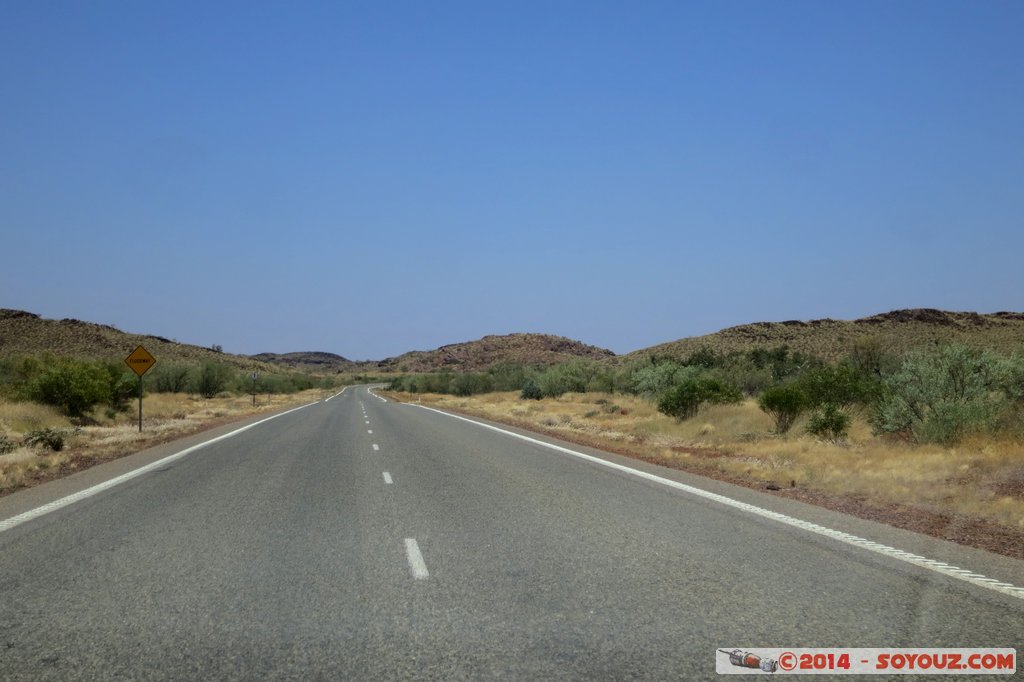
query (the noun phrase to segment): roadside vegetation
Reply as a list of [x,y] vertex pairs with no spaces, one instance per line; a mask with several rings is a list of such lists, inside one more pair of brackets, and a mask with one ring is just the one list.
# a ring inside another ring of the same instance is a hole
[[504,363],[482,373],[405,375],[391,381],[389,388],[397,399],[423,402],[518,425],[673,466],[806,498],[822,495],[899,514],[910,511],[948,525],[955,518],[1000,525],[1018,534],[1015,552],[1024,558],[1024,357],[950,343],[896,355],[875,339],[859,340],[845,357],[832,363],[783,347],[720,354],[703,347],[682,360],[654,356],[618,366],[579,359],[544,369]]
[[654,356],[618,367],[580,358],[541,369],[507,361],[495,365],[485,372],[469,373],[444,372],[400,375],[390,380],[388,390],[409,393],[438,393],[464,397],[501,391],[519,391],[522,400],[556,398],[568,393],[596,393],[646,398],[661,413],[681,421],[695,418],[710,406],[736,404],[751,398],[773,421],[772,433],[783,437],[800,419],[807,433],[838,442],[846,440],[855,415],[869,422],[874,434],[908,442],[954,445],[970,435],[1024,437],[1024,357],[953,344],[896,355],[890,354],[876,341],[859,342],[843,360],[829,364],[816,357],[794,352],[785,346],[720,355],[704,347],[682,361]]
[[361,375],[332,375],[324,377],[299,372],[261,373],[254,383],[250,373],[226,363],[207,360],[195,363],[158,363],[144,378],[143,433],[138,433],[137,412],[138,378],[121,362],[84,360],[44,355],[0,359],[0,494],[62,475],[209,427],[213,424],[318,399],[348,383],[377,379]]

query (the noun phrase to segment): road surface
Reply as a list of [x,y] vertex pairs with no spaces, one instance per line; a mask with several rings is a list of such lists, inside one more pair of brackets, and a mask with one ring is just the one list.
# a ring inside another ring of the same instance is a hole
[[[100,492],[0,531],[0,679],[679,679],[714,678],[716,647],[1018,647],[1024,632],[1024,599],[899,560],[418,406],[382,401],[361,386],[219,440]],[[572,446],[601,458],[850,532],[1018,585],[1024,584],[1020,563],[752,492]],[[89,472],[0,500],[1,520],[146,461],[142,456],[106,473]]]

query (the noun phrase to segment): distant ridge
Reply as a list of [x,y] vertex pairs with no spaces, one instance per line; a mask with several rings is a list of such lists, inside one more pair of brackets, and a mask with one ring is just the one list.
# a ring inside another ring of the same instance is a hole
[[240,368],[272,371],[274,367],[325,373],[381,371],[399,371],[420,372],[440,370],[479,371],[506,360],[541,366],[551,365],[573,358],[605,359],[615,357],[611,351],[559,336],[521,333],[498,336],[487,336],[478,340],[451,344],[429,351],[413,351],[387,360],[355,362],[335,353],[316,351],[259,354],[250,356],[230,354],[157,336],[127,333],[110,326],[73,319],[51,320],[34,313],[18,310],[0,309],[0,357],[17,357],[44,353],[86,359],[121,360],[138,345],[143,345],[162,362],[196,362],[211,358]]
[[758,322],[731,327],[708,335],[680,339],[617,356],[612,351],[564,337],[537,333],[518,333],[486,336],[477,340],[445,345],[433,350],[408,352],[385,360],[353,362],[335,353],[316,351],[235,355],[154,335],[125,333],[111,326],[73,319],[51,320],[22,310],[0,309],[0,358],[44,353],[88,359],[121,359],[141,343],[162,362],[196,362],[210,358],[244,369],[264,369],[271,372],[274,367],[325,373],[383,371],[388,372],[483,371],[501,362],[510,361],[541,367],[579,358],[613,362],[641,359],[651,356],[685,358],[704,346],[721,353],[782,346],[830,360],[843,358],[860,339],[878,339],[889,351],[900,352],[928,344],[957,342],[1007,353],[1024,352],[1024,313],[1004,311],[986,314],[921,308],[896,310],[850,321],[826,318],[807,321]]
[[765,347],[789,346],[793,350],[816,355],[824,359],[836,360],[846,355],[857,341],[870,338],[877,339],[889,350],[899,352],[930,344],[956,342],[993,349],[1005,353],[1024,351],[1024,313],[1004,312],[981,314],[974,312],[954,312],[922,308],[896,310],[850,321],[826,318],[807,321],[758,322],[731,327],[708,335],[684,338],[635,351],[621,357],[628,359],[658,355],[683,359],[704,346],[722,353]]
[[256,369],[270,366],[247,357],[220,352],[213,349],[180,342],[160,336],[128,333],[111,326],[67,318],[60,320],[45,319],[37,314],[19,310],[0,309],[0,357],[30,356],[48,352],[58,356],[94,360],[121,360],[140,344],[157,358],[158,363],[194,363],[211,358],[243,369]]
[[376,363],[379,369],[407,372],[424,372],[440,370],[465,371],[481,371],[501,362],[509,361],[538,366],[546,366],[577,358],[600,360],[614,358],[615,354],[611,351],[560,336],[534,333],[515,333],[504,335],[489,335],[478,340],[445,345],[430,351],[413,351]]
[[249,356],[259,361],[289,366],[298,369],[305,369],[317,371],[343,371],[353,368],[356,364],[340,355],[328,352],[308,351],[304,352],[274,353],[267,352]]

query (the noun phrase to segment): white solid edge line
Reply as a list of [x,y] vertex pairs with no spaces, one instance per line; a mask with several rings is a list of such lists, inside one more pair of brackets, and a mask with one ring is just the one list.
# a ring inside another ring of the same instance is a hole
[[984,576],[941,562],[901,550],[857,536],[766,509],[699,488],[557,445],[444,411],[417,404],[408,404],[424,409],[490,429],[522,440],[567,454],[647,480],[662,484],[722,504],[854,546],[972,584],[1024,600],[1024,588],[1003,582],[992,582]]
[[214,443],[227,439],[261,424],[293,412],[320,403],[316,401],[265,418],[195,445],[136,469],[62,498],[33,509],[0,521],[0,532],[8,530],[21,524],[97,494],[156,469]]
[[330,396],[323,401],[324,403],[328,402],[333,398],[338,396],[345,392],[345,390],[349,387],[345,385],[342,389],[342,390],[335,394]]
[[408,561],[413,579],[425,579],[429,577],[429,573],[426,566],[416,540],[412,538],[405,538],[405,545]]
[[390,474],[391,473],[384,471],[386,472],[381,472],[383,473],[383,477],[385,484],[393,484],[393,480]]

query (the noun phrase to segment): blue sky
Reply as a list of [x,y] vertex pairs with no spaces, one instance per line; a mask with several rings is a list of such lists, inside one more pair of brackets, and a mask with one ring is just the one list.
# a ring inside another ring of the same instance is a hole
[[828,317],[848,319],[908,306],[983,311],[1024,310],[1024,2],[1016,2],[298,2],[294,3],[0,2],[0,304],[57,318],[74,317],[242,353],[324,350],[363,360],[516,330],[556,333],[622,352],[747,322]]

